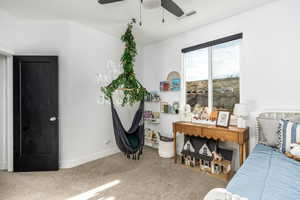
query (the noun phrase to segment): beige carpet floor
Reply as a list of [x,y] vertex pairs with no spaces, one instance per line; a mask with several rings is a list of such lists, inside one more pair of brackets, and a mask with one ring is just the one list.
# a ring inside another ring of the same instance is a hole
[[185,168],[179,165],[175,165],[171,159],[163,159],[159,158],[156,151],[150,148],[146,148],[141,160],[137,161],[127,160],[122,154],[118,154],[101,159],[70,169],[63,169],[56,172],[42,172],[16,173],[0,172],[0,199],[3,200],[202,200],[206,193],[211,189],[217,187],[226,187],[226,182],[217,179],[209,176],[204,173]]

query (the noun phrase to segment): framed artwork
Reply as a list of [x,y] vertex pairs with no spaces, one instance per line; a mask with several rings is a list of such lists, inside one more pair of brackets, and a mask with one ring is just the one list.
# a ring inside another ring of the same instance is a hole
[[219,111],[218,114],[216,125],[220,127],[226,127],[226,129],[229,125],[230,121],[230,115],[231,115],[229,111]]
[[178,78],[176,79],[172,79],[171,84],[171,90],[174,91],[180,91],[180,79]]
[[170,91],[170,82],[168,81],[161,81],[160,84],[160,91]]

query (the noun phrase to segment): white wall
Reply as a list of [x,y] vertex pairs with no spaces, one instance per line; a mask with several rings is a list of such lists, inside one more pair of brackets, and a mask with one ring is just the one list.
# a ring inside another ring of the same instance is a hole
[[6,168],[7,161],[6,158],[6,141],[5,122],[6,124],[5,117],[5,93],[6,95],[5,88],[5,76],[6,70],[5,72],[6,62],[6,57],[1,55],[0,55],[0,170]]
[[[118,151],[115,145],[111,119],[110,106],[97,104],[99,93],[99,89],[96,84],[96,74],[103,72],[108,60],[113,60],[118,64],[123,47],[119,39],[87,27],[72,22],[64,21],[43,21],[19,19],[9,15],[4,12],[0,12],[0,47],[12,49],[17,54],[36,54],[59,55],[59,96],[60,118],[60,161],[61,167],[70,167],[114,153]],[[121,116],[124,121],[126,128],[131,118],[131,109],[121,109]],[[107,145],[103,143],[109,140],[113,141]]]
[[68,23],[64,21],[48,21],[30,20],[20,19],[12,16],[0,10],[0,23],[1,27],[0,38],[0,44],[2,48],[6,48],[18,51],[20,53],[33,53],[37,52],[42,53],[51,53],[53,54],[62,52],[67,42],[69,28],[67,27]]
[[[114,136],[112,127],[110,106],[106,104],[97,104],[100,89],[96,83],[96,77],[97,73],[105,73],[104,69],[108,60],[112,60],[118,62],[122,50],[122,46],[118,39],[112,37],[100,32],[75,23],[69,23],[69,32],[68,45],[66,50],[65,63],[64,67],[61,67],[60,74],[60,79],[61,89],[60,93],[61,99],[60,106],[61,120],[61,155],[63,155],[62,164],[64,166],[68,163],[77,163],[79,159],[83,159],[100,157],[105,154],[110,154],[116,151],[114,144]],[[108,140],[113,141],[108,146],[103,143]]]
[[[251,110],[251,116],[249,122],[251,129],[251,145],[253,148],[255,135],[254,120],[256,113],[267,110],[299,110],[300,95],[298,94],[299,88],[300,58],[299,60],[300,32],[300,25],[299,27],[300,14],[299,10],[300,6],[300,0],[280,0],[256,9],[223,20],[179,35],[171,39],[147,46],[143,50],[143,82],[148,89],[155,90],[159,90],[159,81],[166,79],[167,73],[173,70],[181,71],[181,49],[187,47],[213,40],[237,33],[243,32],[244,36],[241,49],[241,101],[249,103]],[[171,122],[180,119],[162,116],[162,123],[161,128],[164,132],[171,133]],[[163,98],[170,99],[179,98],[179,94],[171,94],[175,97],[172,97],[168,94],[164,94]]]

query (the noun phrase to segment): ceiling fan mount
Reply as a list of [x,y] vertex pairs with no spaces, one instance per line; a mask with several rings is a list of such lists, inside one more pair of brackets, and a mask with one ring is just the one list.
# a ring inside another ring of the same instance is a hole
[[160,7],[161,5],[161,0],[141,0],[142,5],[147,9],[155,9]]
[[[141,6],[142,4],[145,8],[152,9],[156,8],[161,7],[177,17],[181,17],[184,15],[184,11],[172,0],[140,0],[141,2]],[[103,4],[107,4],[123,1],[125,0],[98,0],[98,3]]]

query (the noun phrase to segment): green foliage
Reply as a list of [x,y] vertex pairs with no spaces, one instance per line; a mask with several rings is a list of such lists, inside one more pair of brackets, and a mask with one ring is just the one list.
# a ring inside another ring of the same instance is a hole
[[106,98],[108,99],[112,96],[114,91],[118,89],[122,89],[124,96],[123,100],[122,105],[128,104],[132,105],[135,103],[143,100],[145,96],[149,95],[148,91],[142,86],[140,82],[136,79],[133,67],[134,67],[135,58],[137,54],[136,44],[135,39],[132,33],[132,29],[135,22],[134,18],[131,23],[128,24],[126,31],[121,38],[122,42],[125,43],[125,49],[123,54],[121,58],[121,63],[123,67],[124,72],[121,74],[107,86],[100,89],[104,92]]

